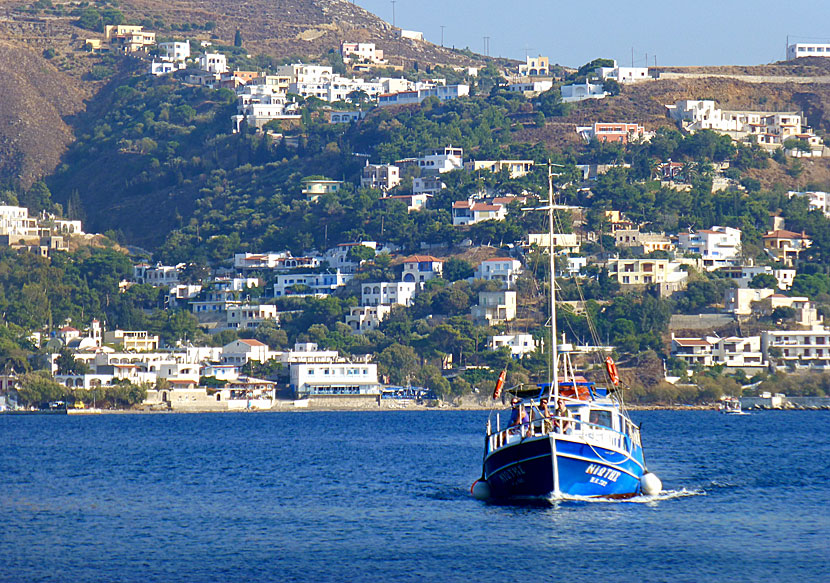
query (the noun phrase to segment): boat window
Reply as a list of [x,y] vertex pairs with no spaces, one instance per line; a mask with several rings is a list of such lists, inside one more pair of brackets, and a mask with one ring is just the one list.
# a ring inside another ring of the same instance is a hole
[[590,417],[589,421],[593,424],[605,427],[612,428],[611,411],[603,410],[590,410]]

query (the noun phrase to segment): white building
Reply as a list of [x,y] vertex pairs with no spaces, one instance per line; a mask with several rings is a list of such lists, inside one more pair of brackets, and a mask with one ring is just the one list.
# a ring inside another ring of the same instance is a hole
[[314,363],[296,363],[290,365],[290,384],[295,393],[299,397],[318,395],[349,395],[380,394],[376,364],[365,362],[339,362],[322,364]]
[[454,202],[452,206],[452,218],[454,226],[470,225],[489,220],[503,220],[507,215],[507,207],[504,205],[472,200]]
[[488,347],[492,350],[497,350],[506,345],[510,350],[513,357],[521,357],[527,354],[534,352],[537,347],[537,343],[531,334],[507,334],[505,335],[497,335],[493,336],[488,339]]
[[294,83],[319,82],[322,80],[331,79],[334,75],[333,70],[331,66],[312,65],[300,63],[280,66],[277,71],[277,75],[289,78],[289,84]]
[[282,297],[286,295],[328,295],[338,288],[344,286],[352,279],[353,275],[344,273],[339,270],[329,273],[295,273],[277,274],[273,288],[275,297]]
[[391,305],[382,305],[352,307],[349,314],[345,318],[345,323],[352,329],[353,333],[361,334],[367,331],[377,329],[382,321],[391,313]]
[[345,62],[368,63],[373,64],[385,64],[383,49],[377,49],[375,43],[341,42],[341,56]]
[[[579,240],[579,236],[575,233],[553,233],[553,246],[556,253],[564,253],[575,254],[580,252],[581,244]],[[541,249],[546,250],[550,248],[550,233],[528,233],[528,246],[536,245]]]
[[184,262],[173,266],[167,266],[157,263],[154,267],[144,263],[133,266],[133,278],[136,283],[143,284],[148,284],[154,287],[171,287],[177,285],[179,281],[179,277],[185,266]]
[[821,370],[830,370],[830,331],[820,326],[817,326],[810,330],[778,330],[763,332],[761,336],[762,340],[762,349],[765,355],[770,356],[770,351],[774,348],[780,351],[781,356],[774,357],[778,365],[788,365],[797,368],[809,368]]
[[407,39],[420,41],[424,41],[424,37],[423,32],[417,31],[400,29],[399,33],[400,39]]
[[830,57],[830,44],[826,43],[794,43],[787,46],[787,60],[791,60],[804,57]]
[[495,172],[507,171],[511,179],[519,178],[525,176],[531,172],[535,164],[533,160],[471,160],[462,164],[465,170],[471,172],[478,172],[484,170]]
[[376,165],[367,163],[361,173],[361,187],[376,189],[384,191],[390,190],[400,184],[400,170],[398,166],[387,164]]
[[243,122],[247,127],[261,130],[265,124],[273,120],[296,120],[300,119],[299,109],[296,103],[288,102],[285,94],[274,92],[271,86],[261,85],[245,85],[238,90],[237,115],[232,116],[233,132],[240,133]]
[[526,56],[526,62],[518,66],[518,74],[523,77],[546,76],[550,75],[549,57],[539,55],[536,57]]
[[225,55],[220,53],[207,53],[207,52],[199,56],[198,61],[200,69],[209,73],[218,74],[226,73],[228,70],[227,63],[227,59]]
[[394,195],[385,197],[381,200],[397,200],[405,204],[407,207],[408,212],[417,211],[426,208],[429,199],[434,195],[430,192],[417,192],[412,194],[398,195]]
[[666,296],[685,288],[688,277],[688,272],[682,269],[682,263],[665,259],[616,259],[608,259],[607,266],[609,276],[617,281],[623,288],[638,289],[648,285],[658,285],[661,296]]
[[689,253],[701,254],[705,271],[712,271],[738,263],[741,255],[741,230],[733,228],[720,226],[714,226],[710,229],[691,233],[680,233],[678,237],[678,247]]
[[535,81],[530,81],[515,83],[510,83],[507,87],[508,91],[526,94],[537,95],[553,88],[553,81],[549,80],[533,80]]
[[381,94],[377,97],[379,106],[393,106],[400,105],[419,104],[428,97],[435,97],[442,101],[452,100],[469,95],[469,85],[463,84],[456,85],[444,85],[427,88]]
[[421,170],[422,174],[440,174],[462,169],[464,168],[463,157],[463,149],[449,146],[417,159],[418,166]]
[[156,76],[166,75],[185,68],[184,63],[169,61],[151,61],[150,74]]
[[278,311],[276,305],[241,305],[232,307],[226,311],[226,329],[242,330],[255,328],[266,321],[278,322]]
[[563,102],[576,102],[591,99],[600,99],[605,98],[608,94],[604,89],[604,85],[591,83],[587,79],[584,83],[562,86],[560,90]]
[[435,196],[448,186],[437,176],[427,175],[428,176],[414,177],[413,180],[413,195],[422,195]]
[[718,272],[736,281],[739,288],[748,288],[751,281],[756,275],[763,274],[769,275],[773,277],[777,280],[777,288],[781,290],[786,290],[791,288],[794,279],[797,272],[795,269],[774,269],[768,265],[759,266],[749,265],[722,267]]
[[522,266],[520,261],[509,257],[497,257],[482,261],[476,269],[474,273],[474,279],[494,280],[502,282],[504,286],[509,289],[514,287],[518,276],[522,271]]
[[417,284],[413,281],[404,281],[400,282],[387,282],[365,283],[361,287],[361,306],[396,305],[411,306],[413,298],[417,288]]
[[500,324],[515,319],[517,311],[517,292],[508,290],[501,290],[499,291],[480,291],[478,295],[478,305],[471,308],[471,312],[473,319],[491,325]]
[[596,70],[600,77],[604,80],[611,79],[621,84],[633,83],[648,80],[650,79],[648,67],[620,67],[615,61],[613,67],[601,67]]
[[830,218],[830,193],[819,191],[790,191],[787,193],[789,198],[796,196],[806,198],[810,209],[819,211],[829,218]]
[[415,255],[403,259],[403,270],[401,282],[411,282],[422,283],[442,276],[444,260],[427,255]]
[[671,356],[681,359],[689,366],[700,366],[707,367],[721,365],[733,371],[740,369],[749,372],[762,370],[767,366],[766,351],[762,351],[762,338],[758,336],[720,338],[715,336],[700,338],[676,338],[672,336]]
[[220,361],[224,364],[243,365],[250,361],[254,361],[264,363],[270,359],[270,352],[267,345],[255,339],[239,339],[228,344],[222,347]]
[[159,56],[161,60],[169,62],[179,62],[183,63],[190,58],[191,54],[190,42],[188,41],[178,42],[180,41],[163,42],[158,44],[159,52]]
[[365,81],[358,78],[347,78],[335,75],[330,78],[317,80],[290,83],[289,92],[298,94],[304,97],[315,97],[330,103],[341,101],[354,101],[353,96],[362,92],[370,99],[375,99],[382,93],[382,86],[378,83]]
[[802,126],[802,116],[795,112],[775,112],[724,110],[719,109],[713,100],[683,100],[666,106],[670,117],[676,121],[684,131],[691,133],[702,130],[709,129],[729,136],[736,140],[751,140],[768,149],[780,148],[789,138],[797,138],[807,143],[811,149],[809,153],[793,153],[797,155],[821,156],[823,152],[823,141],[808,128]]
[[294,257],[287,251],[281,252],[253,253],[242,253],[234,255],[234,268],[240,270],[274,270],[281,271],[300,268],[317,268],[320,264],[320,258],[312,256]]
[[731,313],[737,316],[748,316],[752,314],[752,304],[760,301],[773,295],[776,290],[768,289],[736,288],[729,288],[724,293],[724,311]]
[[107,344],[112,344],[120,347],[127,352],[133,351],[137,352],[158,350],[159,344],[159,336],[151,334],[146,331],[134,331],[115,330],[104,332],[103,342]]

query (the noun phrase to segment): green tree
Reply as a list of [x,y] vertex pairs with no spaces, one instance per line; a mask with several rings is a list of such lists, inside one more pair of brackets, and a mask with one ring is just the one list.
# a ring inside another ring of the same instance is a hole
[[37,406],[42,406],[48,403],[62,398],[68,394],[66,387],[54,381],[48,371],[38,371],[30,373],[25,373],[18,378],[18,397],[21,402],[26,405]]
[[748,288],[759,289],[776,289],[778,285],[778,280],[772,275],[765,273],[760,273],[752,277],[748,284]]
[[417,370],[418,359],[414,350],[409,346],[405,346],[394,342],[378,354],[377,360],[381,374],[388,375],[391,383],[396,384],[403,384],[412,378]]
[[237,47],[242,47],[243,41],[242,35],[240,30],[238,28],[235,33],[234,40],[234,46]]
[[467,279],[473,277],[474,271],[473,266],[466,260],[454,257],[451,257],[445,262],[442,274],[445,279],[451,282]]

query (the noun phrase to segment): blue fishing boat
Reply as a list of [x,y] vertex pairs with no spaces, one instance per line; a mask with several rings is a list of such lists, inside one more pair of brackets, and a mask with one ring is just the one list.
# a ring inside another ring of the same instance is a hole
[[[487,421],[481,477],[473,484],[471,491],[477,499],[496,501],[541,498],[593,497],[620,498],[658,494],[662,488],[660,480],[647,469],[639,427],[632,422],[623,403],[622,388],[616,366],[610,356],[604,360],[609,386],[601,387],[575,373],[572,361],[573,346],[565,342],[557,345],[555,284],[550,284],[551,382],[529,387],[512,387],[504,392],[512,397],[508,411],[492,411]],[[550,273],[555,275],[553,240],[554,209],[552,174],[549,169],[549,202],[543,209],[548,212],[550,232]],[[499,377],[492,397],[496,401],[501,397],[506,378],[506,368]]]

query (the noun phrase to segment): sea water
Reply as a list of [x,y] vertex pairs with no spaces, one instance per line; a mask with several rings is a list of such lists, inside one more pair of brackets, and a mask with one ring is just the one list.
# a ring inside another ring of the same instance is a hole
[[690,581],[830,581],[830,412],[754,412],[748,416],[728,416],[706,411],[634,411],[633,420],[642,424],[647,464],[662,480],[666,491],[660,497],[624,502],[562,501],[530,505],[490,505],[471,498],[468,487],[480,474],[486,412],[395,411],[63,416],[0,416],[0,581],[153,581],[176,582],[227,581]]

